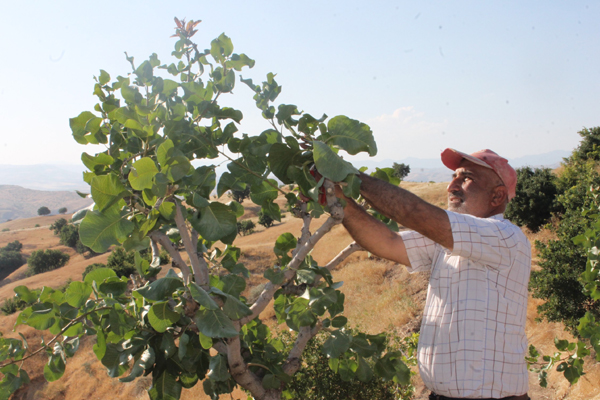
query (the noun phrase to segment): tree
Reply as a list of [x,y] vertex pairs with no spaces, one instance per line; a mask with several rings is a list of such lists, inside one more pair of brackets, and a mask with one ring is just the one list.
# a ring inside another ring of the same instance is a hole
[[600,242],[600,175],[598,171],[596,145],[589,145],[593,137],[587,133],[600,132],[599,128],[593,128],[582,135],[583,139],[580,145],[565,162],[564,169],[556,184],[560,193],[557,200],[562,209],[558,222],[552,224],[552,229],[557,236],[556,240],[536,244],[540,252],[539,271],[532,271],[530,288],[534,297],[544,299],[545,303],[538,306],[539,313],[546,320],[563,322],[567,330],[579,339],[575,342],[555,339],[556,352],[552,355],[543,355],[531,345],[528,360],[530,369],[538,373],[541,386],[547,386],[547,372],[555,367],[571,383],[576,383],[584,373],[584,357],[589,356],[592,348],[596,353],[596,360],[600,361],[600,323],[597,322],[600,317],[600,291],[598,287],[598,262],[600,258],[597,247]]
[[38,215],[42,216],[47,215],[48,215],[52,212],[51,211],[48,207],[44,206],[41,206],[37,211]]
[[66,264],[70,258],[69,255],[58,250],[46,249],[48,250],[38,250],[33,252],[27,261],[28,267],[27,275],[33,275],[38,274],[60,268]]
[[[64,374],[65,360],[77,351],[79,338],[86,333],[97,337],[94,352],[112,376],[127,382],[151,373],[153,382],[149,392],[151,399],[179,398],[182,388],[190,388],[203,379],[203,390],[214,399],[240,385],[257,399],[276,399],[289,395],[286,386],[302,364],[302,354],[309,340],[323,330],[328,334],[321,349],[344,379],[370,380],[374,375],[406,385],[411,375],[399,352],[386,351],[383,335],[367,335],[346,329],[347,319],[343,315],[345,297],[330,271],[350,254],[361,249],[354,243],[322,267],[309,255],[315,244],[343,219],[343,209],[334,192],[333,182],[345,181],[344,192],[355,199],[359,196],[358,170],[338,156],[337,152],[376,154],[376,145],[369,126],[344,116],[314,118],[290,104],[272,105],[282,89],[271,72],[260,86],[247,79],[239,79],[250,88],[257,106],[271,127],[257,135],[237,134],[242,112],[222,104],[236,84],[236,73],[255,64],[246,54],[234,54],[231,40],[223,33],[202,52],[191,40],[198,22],[177,22],[174,63],[162,64],[155,53],[136,66],[133,57],[127,57],[133,71],[112,81],[110,75],[101,69],[93,91],[99,101],[93,112],[85,111],[70,120],[74,139],[81,144],[106,144],[106,151],[91,155],[83,152],[82,159],[89,171],[84,174],[96,206],[86,213],[80,225],[81,242],[100,253],[117,244],[134,253],[134,265],[139,277],[130,281],[106,267],[90,271],[82,282],[72,282],[63,293],[45,287],[36,304],[23,310],[16,321],[40,329],[51,327],[56,336],[35,352],[30,352],[20,339],[0,339],[0,368],[7,372],[0,386],[8,394],[25,381],[22,362],[37,352],[47,351],[49,357],[44,376],[51,382]],[[274,242],[277,264],[263,273],[268,282],[252,305],[243,295],[250,272],[239,262],[241,251],[235,245],[237,222],[245,212],[238,202],[225,203],[209,197],[215,189],[219,199],[227,191],[250,189],[250,199],[275,220],[280,221],[280,207],[274,202],[281,192],[303,221],[300,234],[284,233]],[[294,344],[285,352],[281,342],[260,319],[268,304],[274,304],[276,318],[294,331]],[[159,244],[170,253],[174,269],[158,279]],[[213,159],[220,157],[228,160],[227,170],[217,181]],[[283,192],[269,173],[285,184],[297,184],[300,194]],[[311,233],[311,219],[325,216],[327,220]],[[317,183],[310,172],[314,164],[324,178]],[[176,77],[180,82],[154,74],[159,68]],[[143,259],[139,252],[151,248],[152,262]],[[190,264],[178,252],[183,248]]]
[[410,172],[410,166],[406,164],[402,163],[396,163],[394,162],[392,167],[393,169],[393,176],[397,177],[398,179],[403,180]]
[[557,212],[560,208],[556,202],[556,197],[558,193],[558,189],[556,183],[557,179],[548,168],[536,168],[524,167],[517,169],[517,175],[516,196],[509,202],[505,212],[505,217],[509,219],[514,223],[520,226],[525,226],[535,233],[540,229],[540,227],[548,222],[553,213]]
[[61,214],[65,214],[67,212],[67,208],[65,207],[61,207],[63,208],[59,208],[58,213]]

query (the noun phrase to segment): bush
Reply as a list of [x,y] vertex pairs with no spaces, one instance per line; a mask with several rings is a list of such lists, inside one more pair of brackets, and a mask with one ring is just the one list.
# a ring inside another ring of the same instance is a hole
[[273,218],[270,216],[266,214],[261,210],[259,213],[259,216],[258,223],[266,228],[268,228],[272,226],[274,222]]
[[76,249],[79,241],[80,244],[78,227],[72,224],[68,224],[63,227],[60,231],[60,243],[66,246],[71,247]]
[[[134,251],[126,252],[123,247],[117,247],[111,253],[107,260],[107,267],[113,269],[118,277],[128,277],[132,274],[136,272],[134,258]],[[149,259],[148,252],[145,252],[144,256],[147,256],[143,258]]]
[[27,261],[28,267],[27,273],[29,276],[53,270],[63,267],[71,257],[69,255],[58,250],[47,249],[49,250],[39,250],[33,252]]
[[248,184],[245,189],[241,190],[233,190],[231,191],[231,195],[235,201],[241,204],[242,203],[244,199],[249,198],[250,194],[250,187]]
[[5,252],[12,251],[21,252],[23,245],[19,241],[15,240],[15,241],[9,243],[4,247],[0,248],[0,252]]
[[37,211],[38,215],[42,216],[47,215],[48,215],[52,212],[51,211],[48,207],[44,206],[41,206]]
[[2,306],[1,305],[0,309],[5,315],[9,315],[14,313],[27,307],[29,305],[24,301],[22,300],[15,296],[15,297],[10,298],[6,299]]
[[410,166],[406,164],[402,163],[393,163],[392,167],[394,171],[393,175],[399,179],[402,180],[410,173]]
[[25,263],[24,259],[21,253],[17,251],[0,251],[0,280],[5,278]]
[[252,221],[248,219],[247,220],[243,220],[238,222],[237,225],[238,233],[244,236],[253,233],[256,226],[253,221]]
[[[328,336],[321,332],[308,342],[302,357],[302,367],[293,377],[288,389],[293,399],[314,400],[331,399],[380,400],[410,399],[414,391],[412,384],[400,385],[391,380],[385,381],[381,378],[373,378],[367,382],[362,382],[357,379],[349,381],[343,380],[340,374],[333,372],[329,365],[329,358],[322,352],[322,348]],[[288,332],[282,332],[280,337],[286,346],[291,348],[292,343],[291,336]],[[416,349],[416,338],[408,349],[406,345],[401,346],[406,353],[414,354]],[[410,364],[416,364],[415,358],[406,361]],[[394,337],[395,345],[399,345],[400,339]]]
[[52,224],[51,224],[49,229],[54,231],[54,233],[55,235],[59,235],[63,227],[67,225],[68,222],[67,221],[65,218],[61,218],[57,220]]
[[558,191],[556,183],[557,179],[548,168],[539,168],[533,169],[529,167],[517,168],[517,177],[516,196],[509,203],[504,215],[514,223],[520,226],[525,226],[534,232],[537,232],[541,226],[547,223],[553,213],[559,210],[556,202],[556,198]]
[[60,214],[65,214],[67,212],[67,208],[65,207],[63,207],[59,209],[58,212]]
[[[593,160],[582,160],[578,149],[574,151],[557,182],[558,189],[561,193],[556,199],[563,210],[558,223],[551,226],[558,238],[544,243],[536,242],[536,246],[540,252],[539,270],[531,273],[530,287],[533,297],[545,300],[544,304],[537,307],[540,317],[552,322],[562,322],[568,331],[577,336],[579,320],[588,312],[600,319],[600,301],[594,301],[584,293],[584,288],[579,278],[586,269],[586,250],[573,242],[573,238],[583,233],[595,218],[593,214],[583,212],[597,206],[594,202],[594,195],[600,185],[600,175],[597,171],[597,163]],[[595,191],[589,190],[596,187]]]

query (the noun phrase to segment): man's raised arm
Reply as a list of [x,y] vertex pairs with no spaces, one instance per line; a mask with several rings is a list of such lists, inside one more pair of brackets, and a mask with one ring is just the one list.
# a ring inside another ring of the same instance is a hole
[[[453,246],[453,238],[449,220],[445,211],[426,202],[415,195],[401,188],[365,174],[361,174],[361,194],[375,209],[387,217],[410,229],[417,231],[432,240],[451,250]],[[348,203],[345,209],[344,225],[353,238],[364,248],[375,255],[408,265],[410,265],[404,244],[400,236],[391,230],[384,224],[370,215],[351,199],[347,199]]]

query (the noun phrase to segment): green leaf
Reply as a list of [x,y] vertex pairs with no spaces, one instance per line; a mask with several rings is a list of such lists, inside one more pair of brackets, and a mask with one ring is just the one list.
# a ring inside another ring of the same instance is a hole
[[213,202],[207,207],[202,209],[200,221],[193,217],[191,223],[197,231],[205,240],[212,241],[216,241],[234,233],[237,233],[237,219],[231,208],[224,204],[217,202]]
[[117,277],[117,275],[113,269],[109,268],[99,268],[93,270],[86,275],[84,279],[84,282],[90,285],[95,281],[97,285],[101,284],[105,280],[111,277]]
[[69,284],[66,290],[65,298],[68,304],[76,308],[81,308],[89,298],[92,291],[92,286],[85,282],[74,281]]
[[271,268],[266,270],[265,271],[263,276],[274,284],[279,285],[283,283],[285,275],[285,272],[281,270],[277,270],[277,271]]
[[[157,301],[164,300],[171,296],[175,290],[183,287],[183,282],[175,273],[171,273],[164,277],[153,282],[148,285],[136,290],[141,295],[148,300]],[[172,270],[168,271],[172,272]]]
[[93,118],[97,118],[94,114],[88,111],[84,111],[74,118],[69,118],[69,124],[71,128],[73,136],[78,143],[82,144],[86,144],[89,142],[83,137],[89,132],[85,129],[88,121]]
[[56,320],[56,311],[51,303],[34,303],[30,308],[32,311],[24,323],[38,330],[45,330],[51,327],[55,324]]
[[154,329],[158,332],[165,332],[167,328],[168,328],[179,320],[181,316],[177,313],[170,309],[167,301],[161,301],[163,302],[158,302],[152,305],[148,314],[148,320]]
[[277,198],[279,193],[277,183],[274,179],[269,179],[264,181],[257,185],[252,185],[250,195],[251,199],[255,204],[263,206],[265,204],[273,201]]
[[329,146],[322,142],[318,141],[313,141],[314,157],[315,164],[320,174],[334,182],[339,182],[344,180],[349,174],[358,174],[359,171],[332,151]]
[[151,189],[153,185],[154,177],[158,172],[158,169],[152,159],[147,157],[144,157],[134,163],[128,177],[130,183],[133,189],[138,190]]
[[323,345],[322,352],[326,355],[331,358],[338,358],[349,349],[352,340],[351,336],[350,336],[339,330],[335,330],[337,331],[332,332],[331,337],[327,339]]
[[121,199],[126,196],[130,196],[131,194],[120,181],[118,175],[112,174],[97,176],[93,177],[91,181],[91,195],[100,211],[102,212],[116,204]]
[[348,152],[349,154],[354,155],[360,152],[367,152],[371,156],[377,155],[377,147],[371,130],[369,126],[356,120],[351,119],[345,116],[337,116],[329,120],[328,125],[328,130],[327,134],[322,136],[326,137],[325,142],[330,145],[334,145]]
[[230,376],[227,365],[227,360],[225,356],[221,355],[217,355],[210,358],[208,377],[210,379],[219,382],[223,382],[229,380]]
[[45,379],[49,382],[53,382],[61,378],[65,371],[65,362],[60,354],[56,355],[53,354],[50,358],[48,363],[44,367],[44,375]]
[[358,359],[358,367],[356,371],[356,375],[359,380],[363,382],[367,382],[371,380],[373,376],[373,371],[369,365],[363,358],[359,356]]
[[211,46],[210,53],[216,61],[220,62],[224,61],[224,58],[230,56],[233,51],[233,45],[231,39],[223,33],[218,37],[211,42]]
[[144,371],[151,369],[155,361],[155,355],[154,351],[152,347],[149,347],[143,351],[140,357],[136,360],[132,369],[127,377],[118,379],[121,382],[130,382],[143,375]]
[[128,214],[115,209],[109,209],[102,213],[95,211],[88,211],[80,226],[80,239],[83,244],[98,253],[103,253],[112,245],[123,243],[127,237],[133,230],[134,224],[127,219]]
[[212,310],[202,309],[197,311],[194,320],[199,330],[205,335],[212,338],[225,338],[238,336],[238,333],[230,319],[219,309]]
[[265,389],[279,389],[281,386],[282,381],[275,376],[275,375],[267,373],[264,377],[262,381],[262,384]]
[[157,378],[153,379],[152,386],[148,391],[149,396],[151,400],[176,400],[180,399],[182,387],[181,383],[177,380],[176,376],[172,375],[166,368]]
[[195,283],[190,281],[189,287],[190,293],[193,299],[199,304],[209,310],[214,310],[218,309],[218,305],[214,301],[207,292]]
[[233,296],[230,295],[226,297],[225,305],[223,307],[223,312],[232,320],[238,320],[244,317],[252,315],[252,312],[248,306]]
[[26,303],[31,303],[38,299],[38,297],[39,293],[30,291],[26,286],[20,285],[22,286],[18,286],[13,289],[16,294],[17,297]]
[[245,290],[246,286],[246,280],[240,276],[234,275],[226,275],[221,278],[221,280],[223,283],[222,291],[226,293],[235,297],[239,297],[241,293]]
[[159,211],[161,216],[169,221],[174,220],[176,213],[176,207],[175,203],[167,201],[163,201],[159,207]]

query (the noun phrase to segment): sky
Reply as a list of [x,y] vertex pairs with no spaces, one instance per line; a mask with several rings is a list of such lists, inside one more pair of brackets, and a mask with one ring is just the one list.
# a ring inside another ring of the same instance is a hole
[[[0,25],[0,164],[79,164],[82,151],[93,153],[95,149],[77,144],[71,136],[68,119],[94,107],[93,79],[103,68],[114,78],[131,72],[124,51],[135,58],[136,66],[155,52],[163,63],[172,63],[174,17],[202,20],[194,39],[202,49],[223,32],[232,39],[236,53],[244,53],[256,61],[255,68],[241,72],[243,77],[261,83],[270,71],[284,88],[277,102],[295,105],[314,116],[345,115],[370,125],[379,149],[376,159],[435,158],[448,146],[470,153],[487,147],[508,158],[572,149],[579,143],[579,130],[600,125],[598,94],[600,90],[600,2],[591,1],[325,1],[123,1],[18,1],[3,4]],[[245,115],[239,130],[254,136],[267,128],[252,100],[251,90],[238,81],[233,96],[221,97],[222,104],[240,108]]]

